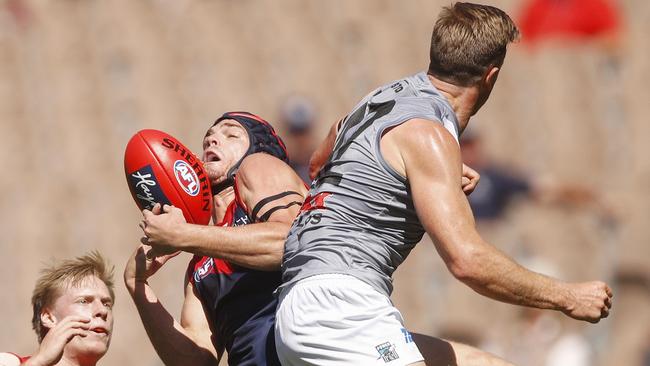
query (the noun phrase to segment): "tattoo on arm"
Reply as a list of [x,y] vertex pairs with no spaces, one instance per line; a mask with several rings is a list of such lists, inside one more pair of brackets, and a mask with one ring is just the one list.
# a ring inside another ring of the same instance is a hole
[[271,208],[267,211],[260,217],[257,216],[260,210],[266,205],[271,202],[276,201],[290,195],[299,195],[302,199],[302,195],[298,192],[294,191],[286,191],[284,192],[267,197],[261,200],[256,204],[251,212],[251,217],[254,222],[265,222],[275,211],[288,208],[295,205],[301,205],[303,201],[293,201],[287,204],[283,205],[278,205]]

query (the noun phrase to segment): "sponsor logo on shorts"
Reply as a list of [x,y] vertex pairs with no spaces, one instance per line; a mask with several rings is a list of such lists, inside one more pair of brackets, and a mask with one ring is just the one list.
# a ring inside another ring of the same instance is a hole
[[148,165],[134,172],[129,175],[129,182],[135,194],[135,197],[141,207],[151,210],[156,203],[165,204],[171,204],[167,197],[163,193],[150,165]]
[[375,347],[380,356],[379,358],[383,359],[384,362],[387,363],[398,359],[399,357],[397,353],[393,344],[389,342],[385,342],[376,346]]
[[178,183],[187,194],[191,196],[195,196],[199,193],[200,187],[199,180],[195,172],[187,162],[183,160],[177,160],[174,164],[174,174]]
[[401,332],[403,333],[404,337],[405,343],[412,343],[413,341],[412,335],[410,333],[407,329],[403,328],[401,328]]

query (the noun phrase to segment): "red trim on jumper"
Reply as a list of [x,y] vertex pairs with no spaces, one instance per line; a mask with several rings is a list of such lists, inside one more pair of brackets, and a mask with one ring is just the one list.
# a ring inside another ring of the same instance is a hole
[[216,223],[215,226],[225,227],[233,225],[232,224],[232,222],[234,218],[234,214],[236,207],[236,200],[233,200],[228,206],[226,210],[225,214],[223,218],[220,222]]
[[31,356],[27,356],[23,357],[15,353],[11,352],[5,352],[3,353],[9,354],[14,356],[19,360],[20,364],[22,364],[31,358]]
[[[234,200],[239,206],[243,208],[246,213],[249,214],[249,211],[247,207],[241,198],[239,191],[237,182],[238,182],[237,178],[237,174],[235,174],[233,178],[234,182],[233,186],[234,188],[235,200]],[[233,218],[234,216],[234,209],[233,211]]]
[[221,259],[214,258],[214,262],[216,267],[216,272],[219,273],[229,275],[233,273],[234,271],[232,267],[229,262],[226,261]]

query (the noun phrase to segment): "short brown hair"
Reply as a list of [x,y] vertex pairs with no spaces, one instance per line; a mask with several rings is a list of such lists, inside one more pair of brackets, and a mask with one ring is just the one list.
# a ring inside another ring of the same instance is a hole
[[33,314],[32,321],[33,330],[37,333],[39,344],[50,329],[42,325],[40,317],[43,309],[51,305],[61,294],[66,287],[78,285],[83,280],[89,276],[95,276],[105,283],[110,293],[111,299],[115,300],[113,276],[114,266],[109,266],[102,256],[97,250],[90,253],[70,260],[66,260],[57,265],[53,265],[41,271],[41,275],[37,281],[32,297]]
[[500,9],[491,6],[459,2],[450,7],[443,8],[434,26],[431,42],[429,74],[444,81],[463,86],[471,86],[480,80],[489,67],[494,66],[500,67],[505,57],[507,45],[519,38],[519,31],[510,17]]

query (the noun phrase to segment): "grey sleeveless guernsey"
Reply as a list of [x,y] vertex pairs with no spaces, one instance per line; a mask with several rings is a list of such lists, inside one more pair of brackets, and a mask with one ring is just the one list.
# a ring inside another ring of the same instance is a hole
[[446,100],[431,84],[426,73],[423,72],[380,87],[365,97],[341,123],[332,155],[310,187],[310,191],[288,235],[282,266],[283,284],[281,290],[300,280],[313,275],[334,273],[351,275],[369,284],[389,297],[392,291],[392,273],[403,261],[425,232],[416,215],[407,180],[393,169],[383,158],[380,149],[380,138],[386,129],[415,118],[430,120],[434,123],[440,123],[458,140],[458,124],[455,114]]

